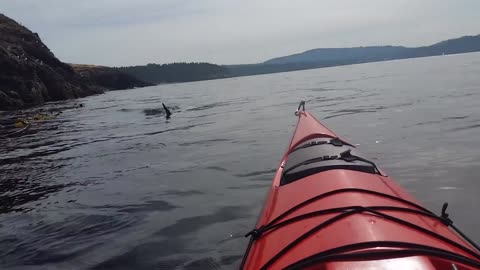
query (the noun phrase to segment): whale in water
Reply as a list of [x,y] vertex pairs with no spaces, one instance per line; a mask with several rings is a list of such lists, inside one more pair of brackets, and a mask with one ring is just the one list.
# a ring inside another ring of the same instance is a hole
[[172,114],[170,110],[168,108],[163,102],[162,105],[164,109],[166,114],[166,118],[168,119],[170,118]]

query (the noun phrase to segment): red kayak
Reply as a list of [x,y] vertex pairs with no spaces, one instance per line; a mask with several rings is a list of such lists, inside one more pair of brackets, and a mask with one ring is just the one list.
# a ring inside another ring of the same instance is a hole
[[437,215],[423,207],[419,202],[407,193],[371,161],[362,156],[354,146],[343,140],[305,111],[305,104],[303,101],[297,110],[298,122],[295,132],[277,170],[255,229],[246,235],[251,238],[240,269],[278,269],[367,270],[381,269],[464,270],[480,269],[480,254],[479,247],[456,228],[446,212],[447,204],[444,204],[441,215]]

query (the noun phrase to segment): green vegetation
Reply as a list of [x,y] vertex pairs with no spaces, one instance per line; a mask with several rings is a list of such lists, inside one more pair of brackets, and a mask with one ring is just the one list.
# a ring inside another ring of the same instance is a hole
[[480,35],[475,36],[466,36],[454,39],[447,40],[428,46],[419,47],[389,46],[379,46],[344,48],[322,48],[310,50],[302,53],[276,58],[258,64],[238,65],[218,65],[206,63],[193,63],[151,64],[140,66],[121,67],[115,69],[129,74],[137,78],[142,81],[154,84],[196,81],[232,77],[263,74],[329,67],[390,60],[411,58],[464,53],[480,51]]
[[142,81],[155,84],[180,82],[184,82],[206,80],[230,77],[230,73],[228,69],[222,66],[206,63],[174,63],[170,64],[165,64],[161,65],[157,64],[150,64],[142,66],[118,67],[117,70],[127,73],[137,78]]
[[121,90],[134,88],[145,87],[154,85],[155,84],[145,82],[140,80],[134,76],[110,67],[89,65],[71,64],[72,67],[84,80],[89,82],[90,84],[97,85],[106,89],[107,90]]

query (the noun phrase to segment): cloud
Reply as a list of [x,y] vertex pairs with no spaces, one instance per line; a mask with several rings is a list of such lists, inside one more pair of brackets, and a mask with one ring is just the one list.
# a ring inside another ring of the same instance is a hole
[[373,0],[368,1],[350,0],[255,0],[139,0],[135,1],[117,0],[87,0],[77,1],[55,0],[24,0],[20,1],[0,0],[1,11],[19,21],[38,33],[59,58],[69,62],[111,65],[124,65],[181,61],[207,61],[219,63],[249,63],[263,61],[270,58],[320,47],[337,47],[382,44],[424,45],[448,38],[475,33],[480,29],[480,21],[475,11],[480,9],[480,1],[472,0],[416,0],[399,0],[395,1]]

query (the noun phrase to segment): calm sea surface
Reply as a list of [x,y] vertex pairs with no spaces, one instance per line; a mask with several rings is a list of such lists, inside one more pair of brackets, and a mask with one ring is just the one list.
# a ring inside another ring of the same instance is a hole
[[[359,145],[361,151],[376,162],[400,184],[432,210],[439,212],[443,202],[450,202],[449,211],[456,225],[478,242],[480,238],[480,195],[480,53],[397,61],[191,83],[165,85],[141,89],[112,92],[83,99],[52,104],[22,112],[27,118],[43,110],[64,112],[49,120],[35,121],[27,135],[0,140],[0,269],[232,269],[239,265],[247,241],[242,235],[253,228],[275,168],[288,143],[296,121],[293,113],[300,99],[307,100],[307,109],[343,138]],[[172,107],[173,117],[167,121],[163,115],[162,102]],[[14,113],[0,113],[0,118],[11,118]],[[75,103],[83,103],[84,107],[75,108]]]

